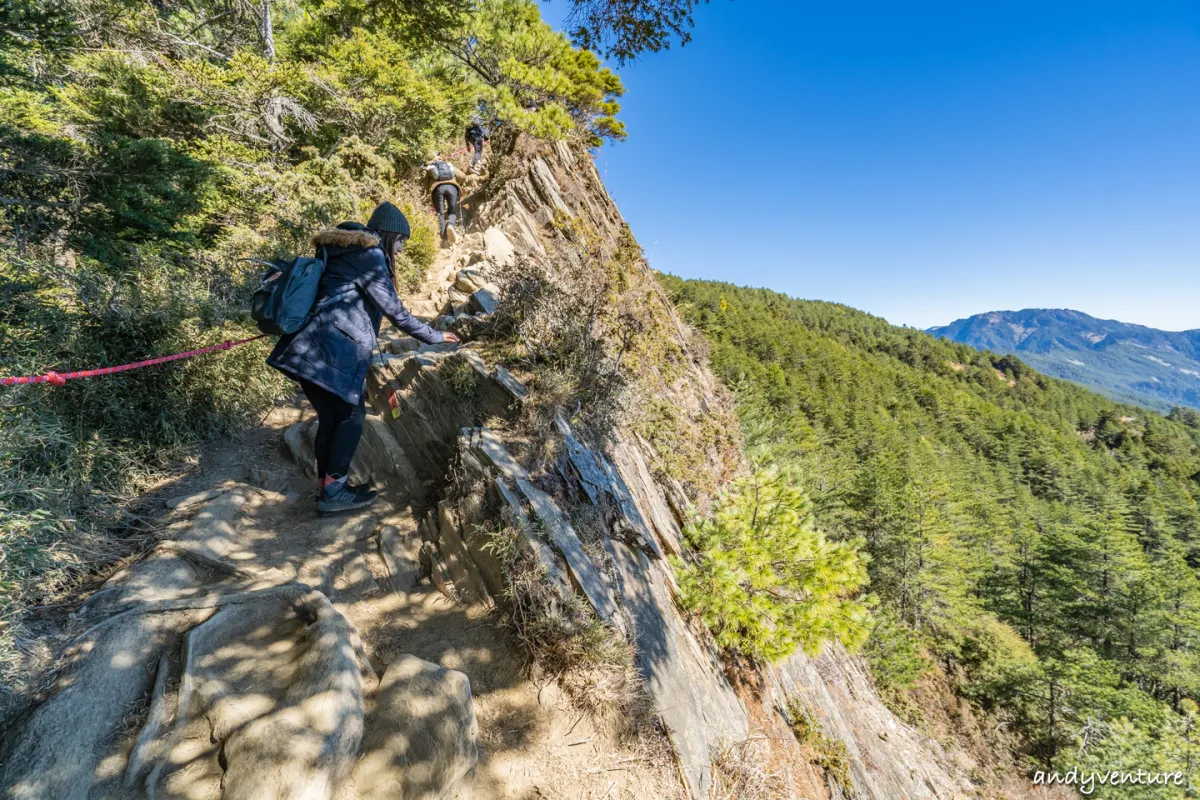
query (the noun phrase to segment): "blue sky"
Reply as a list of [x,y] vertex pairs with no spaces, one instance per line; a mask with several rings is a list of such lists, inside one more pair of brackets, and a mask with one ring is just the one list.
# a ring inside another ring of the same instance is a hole
[[[1070,307],[1090,314],[1169,329],[1200,328],[1200,4],[1180,2],[849,2],[715,1],[696,10],[694,41],[618,70],[627,88],[622,114],[630,139],[600,149],[597,166],[655,268],[675,274],[769,287],[799,297],[846,303],[900,324],[926,327],[984,311],[1033,307]],[[551,0],[542,7],[553,24],[568,10],[566,0]]]

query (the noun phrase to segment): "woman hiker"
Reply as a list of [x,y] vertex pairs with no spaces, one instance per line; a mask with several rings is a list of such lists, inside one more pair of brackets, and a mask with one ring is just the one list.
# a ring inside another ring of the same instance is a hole
[[348,483],[350,465],[362,433],[365,414],[365,379],[383,315],[397,327],[425,344],[460,341],[454,334],[438,332],[411,315],[399,300],[394,286],[395,260],[411,233],[408,221],[396,206],[386,201],[375,209],[366,226],[356,222],[343,222],[334,229],[321,231],[311,239],[319,257],[324,253],[327,263],[319,285],[314,315],[301,331],[280,337],[267,363],[297,381],[319,417],[315,451],[321,488],[317,502],[318,514],[328,514],[364,508],[376,499],[376,492],[367,485],[357,486]]

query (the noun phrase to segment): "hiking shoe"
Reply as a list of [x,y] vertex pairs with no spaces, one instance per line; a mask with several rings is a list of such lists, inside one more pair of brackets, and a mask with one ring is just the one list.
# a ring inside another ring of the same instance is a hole
[[458,238],[455,226],[456,225],[450,224],[447,227],[445,237],[450,246],[456,244]]
[[377,493],[373,490],[366,486],[351,487],[346,480],[342,479],[331,483],[323,489],[317,504],[318,514],[322,516],[331,514],[351,512],[371,505],[377,498]]
[[[369,493],[378,494],[371,487],[369,484],[352,484],[347,482],[346,487],[352,492],[359,495],[363,495]],[[314,496],[314,500],[319,502],[322,496],[323,490],[319,490]]]

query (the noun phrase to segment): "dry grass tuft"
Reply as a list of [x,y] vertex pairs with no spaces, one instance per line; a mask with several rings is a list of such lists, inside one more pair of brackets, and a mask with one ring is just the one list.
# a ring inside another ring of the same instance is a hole
[[781,774],[770,769],[765,744],[762,740],[752,738],[735,744],[721,752],[712,764],[712,785],[707,800],[776,800],[788,796],[787,780]]
[[649,716],[649,707],[641,678],[634,666],[632,647],[600,620],[586,602],[573,593],[564,597],[547,578],[528,545],[525,534],[518,528],[510,525],[493,534],[490,546],[500,559],[508,582],[507,599],[511,623],[530,656],[542,671],[555,677],[577,707],[597,717],[619,722],[630,731],[643,725]]
[[614,430],[627,417],[628,378],[620,366],[625,346],[611,334],[622,322],[613,318],[609,286],[602,272],[579,260],[557,269],[523,258],[498,276],[503,301],[492,319],[492,335],[519,343],[516,365],[535,377],[525,415],[531,429],[548,432],[554,415],[562,411],[599,434]]

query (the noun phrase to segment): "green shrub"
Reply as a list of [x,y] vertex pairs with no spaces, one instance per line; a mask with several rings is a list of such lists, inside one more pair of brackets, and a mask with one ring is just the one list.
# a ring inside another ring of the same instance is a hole
[[[125,501],[146,488],[201,439],[232,430],[250,420],[285,389],[285,380],[263,363],[270,343],[260,341],[222,352],[122,373],[70,381],[61,386],[45,384],[0,389],[0,646],[0,681],[12,676],[17,664],[11,641],[20,633],[19,611],[35,598],[51,596],[123,552],[110,536],[109,529],[121,522]],[[230,320],[231,298],[241,297],[220,274],[193,264],[186,270],[151,248],[138,252],[142,273],[114,279],[105,275],[103,265],[80,258],[73,271],[74,293],[55,280],[52,264],[0,255],[0,374],[32,374],[113,365],[253,336],[258,332],[243,322]]]
[[411,292],[417,288],[435,261],[439,248],[439,237],[436,222],[431,214],[421,212],[416,204],[410,201],[400,203],[401,210],[409,220],[411,225],[411,235],[396,263],[396,281],[399,292]]
[[698,614],[711,629],[719,645],[752,658],[774,660],[785,657],[800,647],[813,654],[828,640],[838,640],[851,647],[861,645],[869,631],[868,601],[853,597],[868,580],[864,562],[857,553],[859,542],[833,542],[813,528],[809,500],[795,487],[796,481],[780,470],[759,468],[733,485],[718,502],[712,518],[699,521],[686,530],[687,539],[697,553],[694,565],[676,560],[683,605]]
[[886,608],[877,609],[875,623],[863,652],[876,688],[885,705],[901,718],[913,725],[922,726],[925,718],[923,708],[909,692],[932,667],[930,659],[925,655],[926,637],[899,619],[893,610]]

